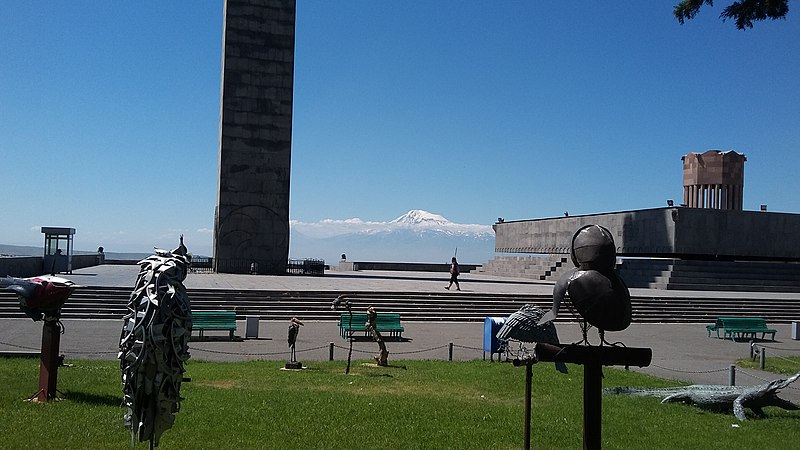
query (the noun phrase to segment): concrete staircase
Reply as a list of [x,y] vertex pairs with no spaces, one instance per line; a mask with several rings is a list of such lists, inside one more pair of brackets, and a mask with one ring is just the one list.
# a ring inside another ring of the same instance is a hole
[[681,290],[696,290],[768,292],[800,292],[800,264],[775,262],[717,261],[705,261],[662,259],[624,259],[618,269],[620,275],[629,287]]
[[[220,310],[235,311],[239,319],[254,315],[266,320],[288,320],[294,315],[306,320],[336,320],[341,313],[330,309],[331,301],[340,294],[351,295],[357,310],[372,305],[382,312],[399,313],[405,321],[482,321],[488,316],[507,316],[527,303],[533,303],[545,309],[551,307],[552,301],[550,294],[529,295],[521,294],[484,294],[457,292],[434,293],[410,292],[277,291],[259,290],[235,291],[230,290],[190,289],[188,293],[194,310]],[[753,298],[743,295],[736,298],[704,297],[679,297],[633,296],[632,301],[634,323],[711,323],[718,317],[763,317],[770,323],[787,323],[800,320],[800,302],[792,299],[768,298]],[[76,290],[64,306],[61,316],[66,319],[107,319],[120,320],[126,311],[130,288],[113,288],[87,287]],[[24,318],[15,294],[0,290],[0,318]],[[568,308],[563,308],[558,321],[576,321],[575,317]]]
[[478,272],[492,275],[533,279],[544,281],[556,281],[564,271],[564,267],[569,268],[573,265],[567,261],[570,259],[565,255],[548,255],[524,256],[499,256],[489,261],[480,268]]

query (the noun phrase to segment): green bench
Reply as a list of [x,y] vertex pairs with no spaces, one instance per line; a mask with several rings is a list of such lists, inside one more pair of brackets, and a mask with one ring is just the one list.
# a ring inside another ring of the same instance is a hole
[[761,333],[761,339],[764,339],[766,334],[770,334],[773,341],[777,330],[768,328],[765,319],[761,318],[738,318],[717,318],[715,324],[706,326],[709,338],[711,336],[711,332],[715,330],[717,338],[720,338],[720,329],[723,329],[723,338],[730,338],[734,341],[737,339],[755,339],[758,332]]
[[[339,320],[337,324],[340,329],[340,334],[342,338],[346,338],[356,332],[364,332],[364,336],[368,336],[371,334],[367,329],[365,325],[367,321],[367,313],[352,313],[352,322],[348,313],[344,312],[340,316]],[[390,313],[378,313],[376,316],[376,327],[379,332],[386,333],[391,337],[401,338],[404,328],[401,324],[400,314]]]
[[229,331],[231,341],[234,337],[234,333],[237,327],[236,322],[236,313],[232,311],[192,311],[192,331],[198,330],[201,339],[205,330]]

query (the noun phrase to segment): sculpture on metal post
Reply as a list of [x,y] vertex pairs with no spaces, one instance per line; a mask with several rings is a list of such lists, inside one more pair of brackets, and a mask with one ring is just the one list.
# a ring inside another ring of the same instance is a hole
[[191,335],[191,305],[183,283],[187,275],[191,259],[181,237],[179,247],[171,251],[156,249],[155,254],[139,262],[140,269],[134,289],[129,300],[121,334],[119,355],[124,396],[122,404],[128,409],[123,420],[131,435],[131,447],[135,444],[136,438],[139,442],[150,441],[150,448],[158,446],[161,434],[172,426],[180,406],[180,388],[184,372],[183,363],[189,359],[188,342]]
[[351,359],[353,346],[352,329],[352,302],[344,295],[340,295],[331,303],[331,309],[336,310],[341,307],[343,307],[347,310],[348,316],[348,334],[349,347],[345,374],[349,374],[351,363]]
[[18,295],[21,310],[29,317],[35,321],[43,320],[42,340],[40,362],[39,390],[30,398],[42,402],[56,398],[57,388],[57,373],[61,360],[59,354],[60,336],[65,330],[60,320],[62,307],[77,286],[70,280],[50,275],[43,275],[35,277],[27,278],[6,277],[0,280],[0,286],[13,291]]
[[584,344],[588,344],[587,332],[590,326],[598,327],[601,345],[608,344],[604,335],[605,331],[622,331],[630,325],[632,318],[630,294],[623,280],[614,271],[616,263],[616,250],[613,238],[608,229],[598,225],[587,225],[580,228],[572,237],[571,258],[575,267],[561,277],[554,287],[552,309],[539,321],[539,325],[553,320],[557,317],[561,304],[568,299],[583,320],[581,326]]
[[[544,314],[537,308],[527,305],[508,319],[504,329],[498,330],[497,338],[517,336],[535,342],[532,350],[521,352],[514,361],[515,366],[526,365],[524,449],[530,449],[530,421],[531,365],[539,361],[580,364],[584,366],[584,448],[600,448],[601,439],[602,365],[649,366],[653,352],[648,348],[629,348],[622,345],[606,345],[605,331],[622,331],[630,325],[632,318],[630,295],[626,285],[614,272],[616,261],[616,249],[611,232],[598,224],[582,226],[573,236],[570,253],[575,267],[560,278],[554,287],[552,309]],[[582,340],[577,344],[564,345],[559,343],[553,323],[559,312],[560,306],[566,301],[576,309],[581,321]],[[589,346],[587,333],[590,326],[598,327],[600,337],[600,346]]]
[[304,326],[303,322],[294,317],[290,320],[290,324],[288,330],[288,343],[290,350],[290,360],[285,365],[285,369],[301,369],[303,368],[302,364],[296,360],[296,352],[295,348],[297,337],[299,332],[300,326]]
[[388,366],[388,355],[389,353],[387,349],[383,338],[380,332],[378,331],[376,323],[377,313],[373,307],[369,306],[367,310],[367,321],[365,324],[366,329],[371,333],[373,338],[378,345],[380,352],[380,354],[374,357],[378,366]]

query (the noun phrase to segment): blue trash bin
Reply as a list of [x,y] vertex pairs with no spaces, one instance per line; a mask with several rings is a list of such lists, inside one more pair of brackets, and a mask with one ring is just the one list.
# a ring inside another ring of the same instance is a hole
[[[490,360],[493,360],[493,354],[497,353],[498,355],[505,351],[504,346],[505,342],[497,338],[496,334],[506,321],[508,317],[486,317],[484,321],[484,330],[483,351],[490,353]],[[499,355],[497,360],[500,360]]]

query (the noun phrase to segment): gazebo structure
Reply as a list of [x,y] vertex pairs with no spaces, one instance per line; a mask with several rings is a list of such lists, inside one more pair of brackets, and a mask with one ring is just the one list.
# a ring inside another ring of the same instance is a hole
[[72,269],[73,237],[76,231],[74,228],[52,227],[41,227],[41,231],[45,236],[44,244],[43,267],[43,271],[53,274],[58,273],[66,273],[71,274]]

